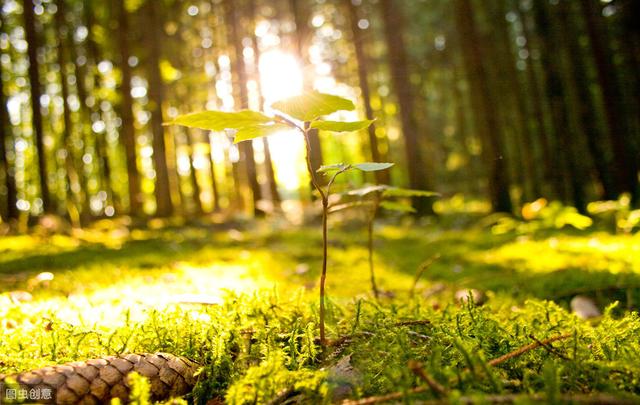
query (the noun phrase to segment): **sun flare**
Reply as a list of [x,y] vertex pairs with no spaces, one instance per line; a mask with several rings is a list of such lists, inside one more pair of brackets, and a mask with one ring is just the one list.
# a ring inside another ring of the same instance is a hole
[[[299,63],[293,55],[279,50],[272,50],[261,55],[259,66],[262,93],[265,100],[267,112],[269,109],[269,105],[275,101],[300,94],[303,89],[303,76]],[[300,168],[304,169],[304,143],[302,137],[296,135],[295,131],[285,131],[269,137],[269,144],[276,170],[279,184],[287,190],[297,190],[300,186]]]

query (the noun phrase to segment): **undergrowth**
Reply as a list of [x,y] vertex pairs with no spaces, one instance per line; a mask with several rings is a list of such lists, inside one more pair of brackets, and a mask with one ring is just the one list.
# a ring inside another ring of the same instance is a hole
[[[11,373],[64,362],[132,352],[165,352],[188,357],[201,365],[196,388],[185,400],[202,405],[212,399],[233,404],[266,403],[327,403],[396,393],[395,401],[431,400],[444,395],[428,387],[416,368],[439,384],[450,402],[489,399],[491,395],[525,394],[518,402],[567,400],[567,395],[609,394],[640,395],[640,347],[638,234],[615,235],[599,230],[562,231],[543,229],[533,233],[491,231],[493,225],[463,226],[444,217],[441,224],[409,228],[395,225],[380,226],[375,258],[382,290],[394,292],[375,301],[369,292],[366,240],[359,231],[362,223],[345,221],[334,234],[332,264],[336,277],[328,283],[327,322],[328,348],[323,351],[318,338],[318,307],[313,290],[321,257],[313,248],[322,245],[314,229],[272,229],[274,224],[238,224],[225,228],[191,227],[131,230],[111,239],[100,234],[4,237],[0,242],[0,373]],[[582,320],[568,310],[568,301],[578,293],[592,297],[605,311],[601,317],[591,321]],[[488,301],[481,307],[454,299],[454,291],[476,288],[486,292]],[[180,302],[188,292],[216,297],[215,302],[196,304]],[[563,338],[495,363],[491,362],[518,349],[559,337]],[[39,271],[51,271],[55,276],[48,285],[31,284]],[[142,381],[133,392],[133,403],[149,403]],[[440,255],[422,275],[412,295],[416,268]],[[11,298],[11,290],[28,290],[34,298],[22,302]]]
[[[202,365],[198,384],[189,399],[202,404],[212,398],[223,399],[229,403],[267,403],[283,393],[290,393],[303,402],[330,402],[333,392],[349,387],[349,397],[356,398],[409,390],[423,383],[407,366],[410,361],[419,361],[425,370],[455,397],[459,395],[550,392],[575,393],[602,392],[640,394],[640,320],[636,312],[614,318],[610,307],[596,325],[589,324],[550,301],[530,300],[521,305],[476,307],[472,304],[452,304],[437,309],[419,299],[400,300],[385,304],[365,299],[342,305],[330,304],[329,330],[331,338],[347,337],[322,353],[317,339],[316,308],[302,297],[283,298],[271,290],[251,295],[229,295],[223,304],[216,306],[187,308],[176,306],[148,313],[147,319],[139,322],[129,321],[124,313],[122,326],[110,331],[66,324],[53,319],[42,319],[32,325],[35,330],[16,330],[9,334],[5,332],[0,347],[4,369],[72,360],[126,352],[168,352],[189,357]],[[545,339],[568,333],[568,339],[520,355],[494,367],[487,365],[488,361],[538,340]],[[354,370],[342,382],[331,378],[332,367],[347,355]],[[435,395],[427,391],[417,398],[431,398]],[[15,365],[8,353],[20,354]]]

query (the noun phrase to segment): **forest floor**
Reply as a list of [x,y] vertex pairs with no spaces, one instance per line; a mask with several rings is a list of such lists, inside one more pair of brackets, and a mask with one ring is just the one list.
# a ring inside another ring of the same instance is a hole
[[[123,220],[102,220],[86,230],[51,234],[42,229],[28,235],[0,236],[0,375],[64,362],[132,352],[165,352],[187,356],[205,366],[192,398],[201,404],[212,398],[224,398],[230,403],[263,403],[296,399],[306,403],[359,398],[381,401],[380,395],[431,400],[441,398],[463,401],[478,398],[518,401],[625,401],[619,395],[640,395],[640,234],[615,234],[599,226],[587,229],[534,227],[489,218],[450,216],[433,223],[404,224],[388,220],[376,227],[375,262],[379,286],[388,293],[377,302],[370,291],[365,231],[361,222],[353,220],[333,224],[327,285],[329,338],[341,342],[322,352],[317,340],[317,294],[321,254],[321,237],[317,226],[294,227],[277,220],[217,224],[206,222],[177,225],[155,221],[144,227],[131,227]],[[569,303],[577,294],[592,299],[604,315],[585,321],[571,312]],[[561,336],[560,340],[497,362],[490,361],[534,342]],[[459,300],[469,288],[483,292],[481,305]],[[603,393],[615,394],[616,398],[590,396]]]

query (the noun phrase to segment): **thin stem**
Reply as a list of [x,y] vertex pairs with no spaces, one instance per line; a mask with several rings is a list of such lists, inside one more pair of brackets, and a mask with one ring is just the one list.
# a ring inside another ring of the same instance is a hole
[[376,301],[379,297],[379,291],[376,284],[374,268],[373,249],[374,224],[376,213],[380,204],[380,197],[378,193],[375,193],[375,199],[373,204],[371,210],[368,220],[368,243],[369,265],[371,285]]
[[302,131],[304,135],[306,147],[306,163],[311,179],[312,184],[321,196],[322,206],[322,225],[323,247],[323,257],[322,270],[320,282],[320,311],[319,316],[320,342],[323,349],[327,345],[325,329],[325,285],[327,268],[328,246],[328,195],[331,184],[335,178],[335,175],[327,186],[327,192],[325,193],[318,183],[315,172],[313,169],[310,158],[311,154],[311,146],[309,136],[309,122],[304,122],[304,128],[299,127],[285,118],[280,117],[288,123],[294,126]]

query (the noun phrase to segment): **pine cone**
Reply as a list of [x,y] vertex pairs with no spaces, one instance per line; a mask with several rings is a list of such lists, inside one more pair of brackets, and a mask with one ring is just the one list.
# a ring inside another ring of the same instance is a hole
[[91,404],[108,403],[113,398],[117,397],[124,402],[128,402],[129,392],[128,373],[135,371],[149,380],[151,399],[157,401],[185,395],[191,391],[196,381],[194,374],[198,368],[197,364],[185,358],[166,353],[154,354],[130,354],[119,356],[112,356],[80,362],[74,362],[62,365],[48,367],[7,377],[0,375],[0,384],[8,378],[17,383],[17,391],[11,391],[5,386],[0,393],[0,401],[15,399],[19,401],[58,404]]

